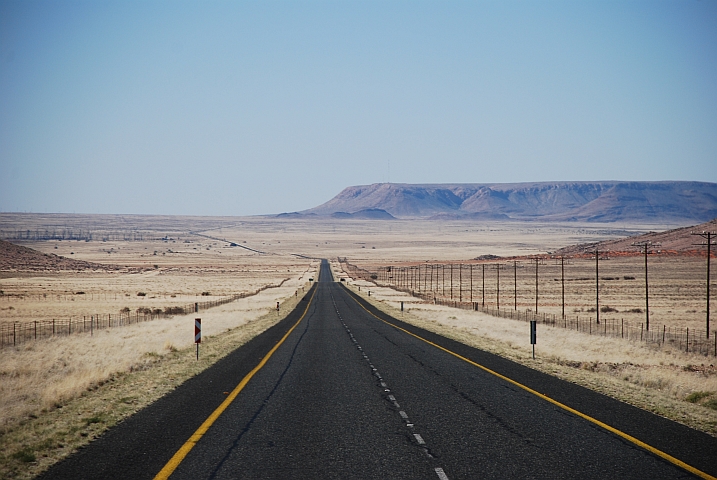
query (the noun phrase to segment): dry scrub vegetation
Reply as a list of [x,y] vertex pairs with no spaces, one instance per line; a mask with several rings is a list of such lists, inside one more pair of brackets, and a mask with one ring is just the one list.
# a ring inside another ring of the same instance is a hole
[[[399,319],[483,350],[489,351],[536,369],[584,386],[708,433],[717,437],[717,370],[714,357],[689,354],[672,349],[662,350],[648,345],[615,338],[594,336],[539,324],[536,360],[532,359],[527,322],[494,317],[483,313],[429,304],[401,292],[360,280],[351,280],[338,264],[333,264],[336,276],[347,278],[347,284],[361,295],[379,308]],[[400,301],[404,302],[404,312],[400,311]],[[372,296],[366,296],[369,289]]]
[[[309,285],[306,279],[315,274],[313,269],[278,288],[265,290],[254,296],[242,299],[197,314],[185,315],[98,332],[92,337],[86,334],[33,342],[3,351],[0,392],[2,434],[0,444],[0,478],[26,478],[37,473],[83,444],[91,440],[126,416],[149,404],[280,320],[293,308]],[[194,318],[198,315],[202,317],[203,339],[199,363],[194,360],[193,335]],[[283,299],[280,315],[272,306]]]
[[[204,330],[201,359],[194,361],[191,315],[69,337],[27,343],[13,349],[2,349],[0,359],[0,476],[4,478],[29,478],[124,418],[163,395],[279,320],[272,308],[277,300],[286,299],[280,313],[287,313],[298,298],[293,295],[316,270],[318,258],[345,257],[359,265],[461,261],[488,254],[505,256],[534,254],[578,243],[593,242],[672,227],[668,225],[488,222],[403,220],[391,221],[216,217],[20,214],[0,213],[0,236],[43,253],[42,263],[4,263],[0,275],[0,321],[28,321],[113,314],[122,310],[159,309],[251,291],[289,279],[283,286],[200,313]],[[540,327],[538,351],[541,359],[533,363],[527,356],[526,325],[454,309],[415,304],[403,317],[393,308],[399,298],[392,289],[375,289],[389,313],[457,339],[575,381],[715,434],[715,412],[707,407],[715,401],[714,369],[703,360],[672,352],[669,356],[643,346]],[[690,310],[698,318],[702,305],[690,303],[669,308],[677,315]],[[639,295],[639,259],[627,274],[635,276],[633,293]],[[623,302],[609,300],[621,311],[641,305],[637,299]],[[77,261],[54,266],[52,254]],[[519,301],[529,305],[528,294]],[[530,281],[526,266],[525,283]]]
[[[485,307],[496,308],[499,299],[501,309],[514,309],[517,283],[517,309],[522,310],[535,310],[535,259],[466,260],[453,263],[453,273],[450,263],[417,262],[359,263],[348,258],[350,262],[371,272],[384,272],[388,264],[394,269],[411,268],[407,287],[417,292],[430,292],[446,299],[465,302],[474,301],[482,303],[485,298]],[[669,255],[649,255],[650,327],[661,329],[663,324],[669,327],[689,327],[691,331],[706,329],[705,279],[706,257]],[[635,251],[632,255],[602,255],[599,264],[601,319],[621,319],[637,325],[645,321],[645,298],[644,257]],[[565,281],[565,314],[571,318],[595,318],[595,262],[594,258],[566,258],[563,265]],[[538,263],[538,312],[562,315],[561,264],[559,258],[541,258]],[[500,267],[500,296],[497,291],[498,273],[496,267]],[[379,275],[378,284],[385,284],[384,275]],[[717,330],[717,322],[710,329]],[[434,276],[431,282],[425,279]]]

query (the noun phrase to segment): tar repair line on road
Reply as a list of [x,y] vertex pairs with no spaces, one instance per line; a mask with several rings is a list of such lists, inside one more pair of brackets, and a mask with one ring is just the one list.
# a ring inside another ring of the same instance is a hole
[[[371,369],[373,374],[378,380],[385,394],[389,394],[386,397],[398,411],[399,414],[405,422],[407,427],[411,430],[412,435],[415,441],[421,448],[426,455],[431,459],[435,458],[431,453],[425,441],[419,433],[413,433],[414,423],[411,422],[408,415],[404,410],[400,410],[400,406],[387,384],[353,335],[350,329],[343,319],[336,304],[333,294],[331,294],[331,299],[337,315],[339,319],[349,336],[351,340]],[[443,469],[440,466],[433,469],[441,480],[449,480]]]
[[458,354],[442,346],[421,337],[405,329],[379,317],[366,308],[362,301],[358,301],[357,296],[345,287],[347,291],[366,312],[380,321],[415,338],[435,347],[484,371],[516,386],[552,404],[596,425],[620,437],[701,478],[708,480],[717,480],[717,477],[712,476],[656,448],[649,445],[634,437],[592,417],[534,390],[529,387]]
[[154,480],[167,480],[192,449],[221,415],[235,399],[248,383],[255,374],[263,367],[275,352],[284,342],[305,317],[313,301],[317,289],[316,287],[303,313],[297,321],[270,351],[266,354],[258,365],[248,373],[216,410],[211,414],[175,454],[154,478]]

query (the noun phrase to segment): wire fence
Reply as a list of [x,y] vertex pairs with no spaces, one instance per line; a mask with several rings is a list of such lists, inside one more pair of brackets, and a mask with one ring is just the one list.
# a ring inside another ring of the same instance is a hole
[[86,333],[93,334],[95,330],[110,329],[163,318],[169,318],[175,315],[181,315],[205,310],[232,302],[239,299],[253,296],[267,289],[280,287],[289,279],[285,278],[278,285],[271,284],[263,286],[252,292],[245,292],[213,300],[191,303],[180,306],[167,307],[163,310],[159,309],[141,309],[136,312],[122,312],[115,314],[100,314],[73,318],[44,320],[25,322],[0,322],[0,349],[21,344],[30,341],[56,336]]
[[556,327],[573,330],[588,334],[649,343],[662,347],[666,346],[690,353],[717,356],[717,330],[712,330],[709,338],[705,329],[693,329],[686,327],[653,326],[649,331],[645,327],[645,323],[637,322],[628,322],[621,318],[601,318],[598,324],[595,317],[565,316],[549,313],[537,313],[531,310],[503,309],[485,306],[480,302],[468,302],[447,298],[430,291],[425,292],[388,283],[380,282],[377,274],[347,262],[346,259],[339,259],[344,265],[347,273],[380,286],[385,286],[423,300],[429,303],[482,312],[492,316],[529,322],[534,321]]

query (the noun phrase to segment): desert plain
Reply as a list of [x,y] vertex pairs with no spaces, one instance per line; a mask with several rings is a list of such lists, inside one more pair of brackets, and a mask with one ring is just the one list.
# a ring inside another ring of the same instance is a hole
[[[675,224],[606,224],[563,222],[379,220],[255,217],[183,217],[37,214],[0,214],[0,237],[45,254],[42,258],[4,262],[0,271],[0,322],[6,324],[95,316],[143,309],[158,310],[244,293],[249,296],[199,313],[204,325],[203,353],[197,363],[193,341],[194,312],[113,329],[30,341],[0,349],[1,456],[0,476],[29,478],[228,353],[284,317],[315,278],[320,257],[329,259],[336,276],[375,304],[401,319],[594,389],[717,436],[717,373],[714,356],[615,338],[594,336],[552,327],[541,327],[536,361],[531,358],[526,323],[431,303],[378,282],[359,279],[345,268],[346,262],[372,272],[410,267],[424,275],[413,279],[432,291],[446,297],[524,311],[535,308],[535,265],[538,258],[538,311],[559,315],[562,310],[560,261],[552,254],[563,247],[604,241],[683,226]],[[692,253],[656,252],[649,256],[650,325],[705,330],[705,258],[696,246]],[[639,324],[645,321],[644,257],[633,248],[627,252],[607,252],[599,259],[600,305],[612,308],[601,316]],[[587,253],[564,259],[565,309],[568,316],[592,317],[595,303],[595,259]],[[60,266],[55,256],[77,261]],[[454,280],[445,280],[450,268]]]

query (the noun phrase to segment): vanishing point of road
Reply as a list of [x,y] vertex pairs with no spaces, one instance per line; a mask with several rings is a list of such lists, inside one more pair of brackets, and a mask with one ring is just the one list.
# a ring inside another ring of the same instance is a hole
[[717,475],[717,442],[715,438],[602,395],[404,323],[381,312],[334,281],[327,263],[322,261],[320,279],[287,318],[158,401],[119,424],[97,440],[47,471],[41,478],[66,479],[458,479],[562,478],[649,479],[710,478]]

